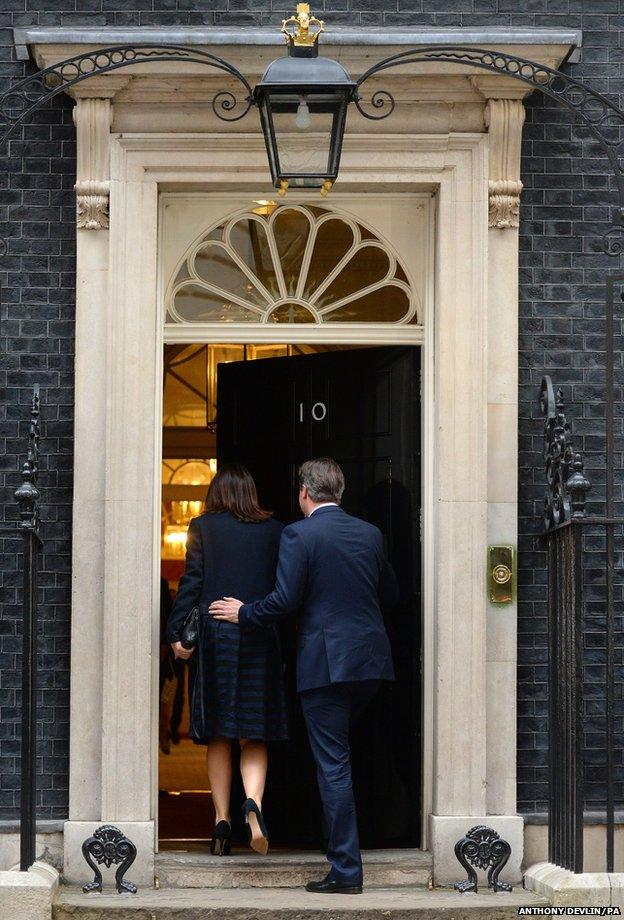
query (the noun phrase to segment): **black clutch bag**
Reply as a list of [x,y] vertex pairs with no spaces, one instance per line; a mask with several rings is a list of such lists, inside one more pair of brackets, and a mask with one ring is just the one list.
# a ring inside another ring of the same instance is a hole
[[199,607],[195,606],[188,614],[183,624],[180,636],[181,645],[188,650],[192,649],[197,645],[198,639],[199,617]]

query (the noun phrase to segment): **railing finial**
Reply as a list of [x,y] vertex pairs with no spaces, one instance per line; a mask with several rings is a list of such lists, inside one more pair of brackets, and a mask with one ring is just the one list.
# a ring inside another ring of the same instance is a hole
[[544,427],[544,455],[546,478],[546,491],[544,507],[544,523],[547,531],[573,519],[577,520],[585,516],[585,495],[591,488],[591,484],[583,472],[583,462],[580,454],[573,451],[571,433],[571,427],[566,418],[564,401],[561,389],[555,392],[551,377],[547,375],[542,378],[540,393],[540,407],[545,418]]
[[35,384],[33,391],[28,438],[27,457],[23,464],[21,472],[22,482],[14,492],[14,496],[19,506],[21,528],[37,532],[39,527],[39,513],[38,504],[40,493],[37,487],[39,468],[39,443],[40,391],[39,384]]
[[591,488],[591,482],[584,474],[584,463],[580,453],[576,453],[573,462],[573,473],[566,481],[565,486],[571,497],[571,513],[572,519],[585,518],[586,494]]

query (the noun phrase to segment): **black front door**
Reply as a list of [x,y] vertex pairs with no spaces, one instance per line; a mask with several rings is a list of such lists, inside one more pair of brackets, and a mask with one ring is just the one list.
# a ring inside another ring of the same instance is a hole
[[[218,369],[217,463],[240,461],[248,467],[257,483],[261,503],[286,524],[299,518],[297,468],[306,458],[331,455],[343,468],[346,479],[343,509],[376,524],[385,535],[388,554],[402,587],[399,607],[386,613],[386,625],[391,641],[397,680],[385,686],[353,737],[353,768],[362,847],[414,846],[419,844],[420,802],[421,629],[420,624],[420,473],[419,348],[387,347],[335,351],[302,356],[223,364]],[[293,700],[292,740],[287,747],[272,754],[267,795],[267,816],[270,810],[273,840],[290,845],[314,845],[320,838],[318,803],[310,791],[315,788],[314,774],[294,691],[293,647],[295,623],[285,633],[288,684]]]

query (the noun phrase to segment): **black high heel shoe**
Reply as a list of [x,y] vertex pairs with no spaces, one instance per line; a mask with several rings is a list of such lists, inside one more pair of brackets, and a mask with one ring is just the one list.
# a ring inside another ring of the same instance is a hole
[[262,855],[266,855],[269,847],[269,841],[268,832],[261,812],[256,802],[252,799],[247,799],[244,804],[243,809],[243,814],[247,830],[249,842],[252,849]]
[[212,855],[223,856],[230,855],[231,847],[231,825],[226,821],[223,820],[218,822],[214,829],[210,845],[210,851]]

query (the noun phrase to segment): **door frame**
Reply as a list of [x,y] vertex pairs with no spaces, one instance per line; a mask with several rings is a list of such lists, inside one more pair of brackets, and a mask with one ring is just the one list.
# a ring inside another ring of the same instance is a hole
[[[113,821],[145,845],[134,870],[138,880],[153,877],[157,782],[158,597],[163,317],[158,292],[158,191],[209,189],[222,192],[267,190],[263,139],[257,134],[154,134],[111,134],[111,230],[90,236],[78,232],[78,259],[73,602],[71,682],[70,817],[65,833],[66,865],[79,864],[80,834],[98,820]],[[488,235],[487,134],[359,135],[350,137],[343,155],[340,188],[346,192],[435,192],[437,202],[433,291],[422,331],[423,529],[423,841],[435,850],[439,822],[487,815],[488,763],[492,762],[514,796],[498,814],[515,815],[515,749],[500,727],[515,721],[515,681],[496,697],[496,711],[490,709],[486,647],[487,612],[484,561],[488,535],[488,483],[500,480],[500,438],[496,439],[498,454],[488,449],[488,419],[500,420],[489,404],[487,346]],[[515,456],[515,376],[509,373],[499,387],[512,426],[505,443]],[[494,498],[499,521],[514,527],[516,511],[515,478],[513,495],[501,484]],[[390,325],[386,334],[361,332],[368,344],[407,344],[408,329]],[[517,301],[512,260],[506,279],[498,278],[512,308]],[[291,342],[306,334],[331,342],[330,327],[292,330]],[[505,621],[504,642],[515,636],[515,621]],[[84,564],[88,547],[96,547],[97,565]],[[229,323],[221,340],[234,341]],[[514,861],[523,849],[514,836]],[[515,363],[517,358],[511,323],[509,333]],[[95,431],[103,449],[93,453]],[[89,730],[84,732],[85,710],[89,713]],[[137,583],[151,590],[136,592]]]

